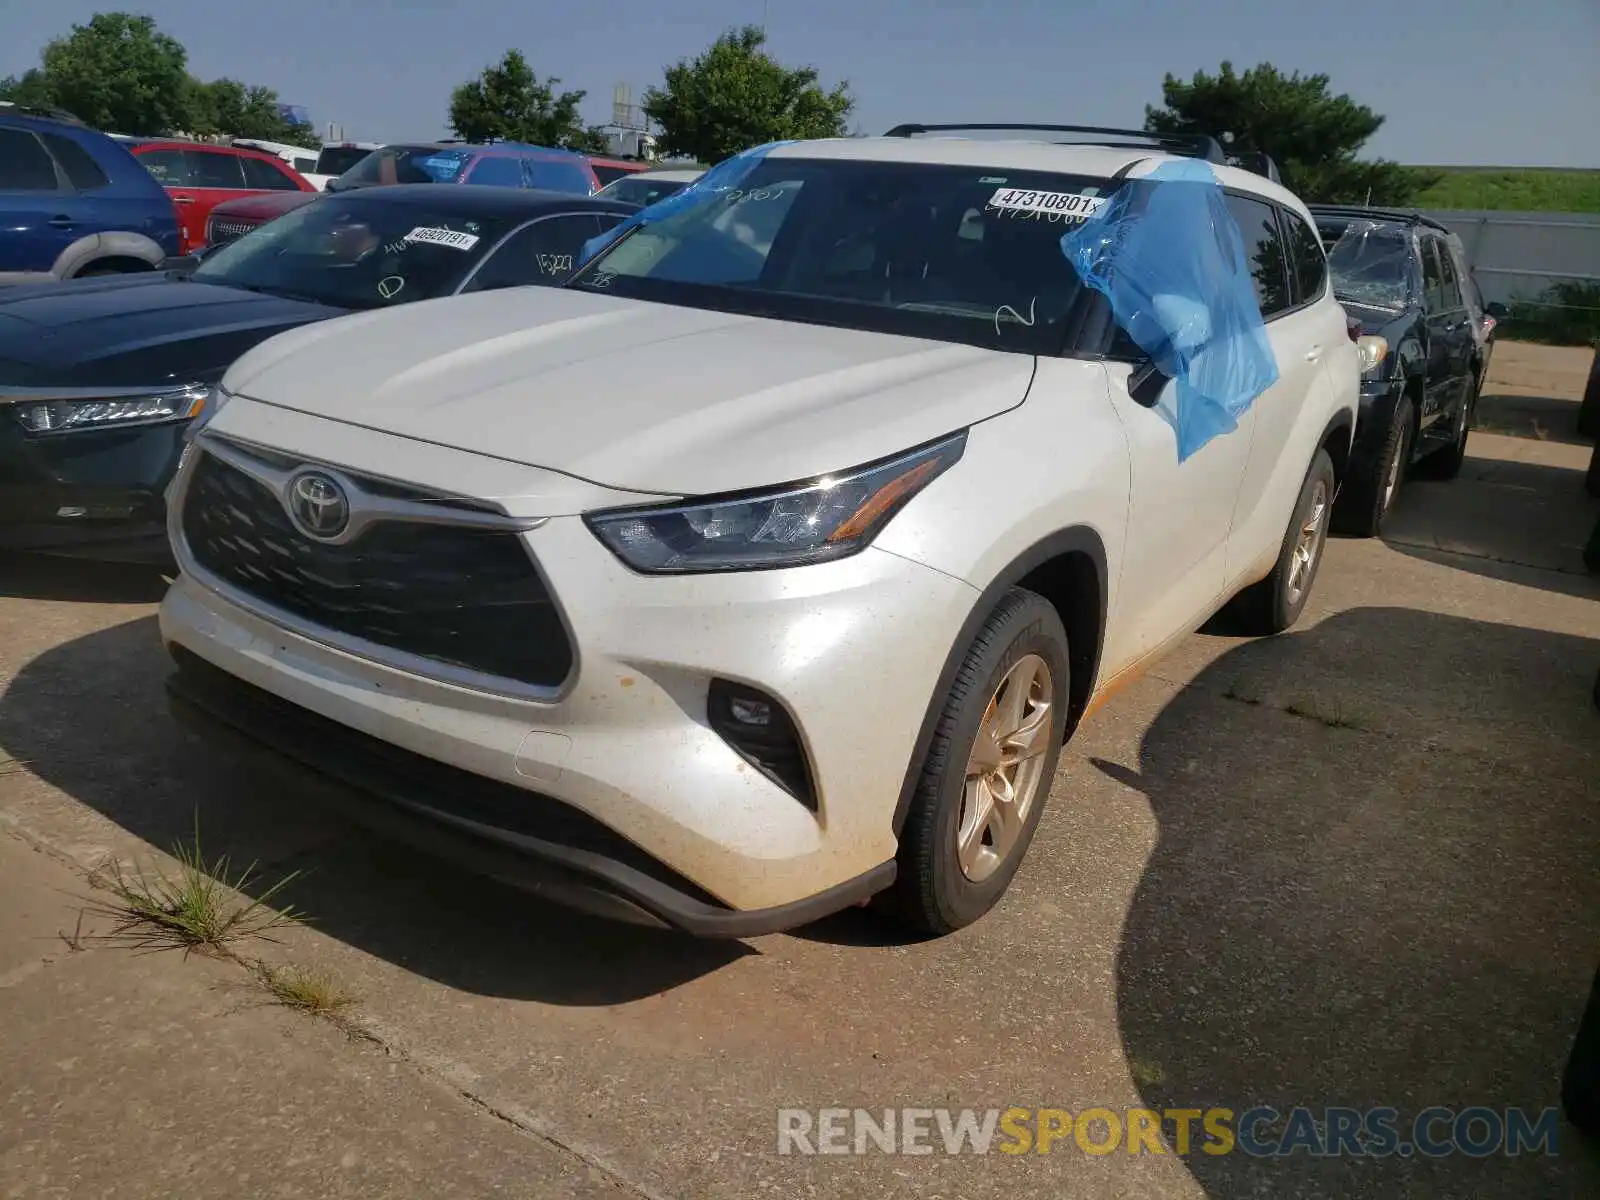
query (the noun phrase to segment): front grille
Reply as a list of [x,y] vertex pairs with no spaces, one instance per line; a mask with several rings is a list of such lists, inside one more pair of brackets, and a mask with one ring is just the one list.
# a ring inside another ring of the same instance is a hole
[[214,219],[208,223],[207,240],[209,245],[224,245],[259,227],[259,223],[246,221]]
[[258,481],[224,461],[201,452],[190,476],[180,518],[185,542],[196,564],[248,595],[321,628],[435,662],[537,686],[554,687],[564,680],[572,666],[572,649],[552,599],[516,533],[400,521],[378,521],[347,545],[330,545],[307,538],[293,526],[276,496]]

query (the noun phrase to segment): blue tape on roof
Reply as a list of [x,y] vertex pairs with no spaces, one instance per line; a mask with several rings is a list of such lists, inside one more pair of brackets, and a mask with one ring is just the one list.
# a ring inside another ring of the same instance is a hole
[[713,201],[738,187],[749,173],[776,147],[795,144],[794,139],[768,143],[745,150],[712,167],[684,188],[640,210],[612,229],[586,242],[580,253],[580,262],[587,262],[613,241],[635,228],[652,224],[704,203]]
[[1180,463],[1212,439],[1233,432],[1247,407],[1279,377],[1263,322],[1241,236],[1210,164],[1188,159],[1166,163],[1114,194],[1103,211],[1061,238],[1061,248],[1084,282],[1107,296],[1118,324],[1175,384],[1175,410],[1157,409],[1174,426]]

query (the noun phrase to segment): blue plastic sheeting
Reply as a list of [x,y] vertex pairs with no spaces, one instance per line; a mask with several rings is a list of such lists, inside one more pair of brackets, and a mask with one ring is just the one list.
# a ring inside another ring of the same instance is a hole
[[1086,284],[1107,296],[1118,324],[1175,384],[1176,402],[1172,410],[1157,409],[1174,426],[1180,463],[1214,438],[1232,432],[1251,403],[1278,379],[1278,369],[1264,326],[1241,234],[1210,164],[1200,160],[1168,162],[1113,194],[1103,211],[1061,238],[1061,249]]
[[469,155],[455,151],[445,151],[415,160],[414,165],[436,182],[451,183],[460,172]]
[[587,262],[613,241],[635,228],[648,225],[666,219],[686,210],[718,199],[739,186],[747,175],[775,148],[796,143],[793,139],[768,143],[745,150],[712,167],[684,188],[640,210],[612,229],[586,242],[580,253],[580,262]]

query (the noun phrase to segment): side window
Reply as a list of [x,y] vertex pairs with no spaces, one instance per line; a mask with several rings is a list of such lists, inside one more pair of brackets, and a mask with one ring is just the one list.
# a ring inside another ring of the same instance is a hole
[[1454,259],[1447,245],[1437,239],[1434,244],[1440,260],[1442,297],[1444,310],[1453,311],[1462,308],[1464,304]]
[[241,157],[237,160],[241,166],[246,186],[257,189],[268,190],[299,190],[293,179],[272,162],[248,157]]
[[1422,238],[1419,243],[1423,269],[1425,305],[1428,312],[1442,312],[1448,308],[1443,276],[1440,267],[1436,241],[1431,238]]
[[53,192],[60,190],[55,164],[40,142],[27,130],[0,128],[0,191]]
[[184,152],[177,150],[155,150],[137,155],[138,161],[163,187],[192,186],[190,164]]
[[1306,303],[1321,297],[1325,288],[1327,273],[1327,261],[1320,240],[1310,226],[1296,214],[1287,210],[1280,210],[1289,245],[1291,265],[1295,281],[1294,295],[1297,303]]
[[470,184],[514,188],[523,186],[520,160],[512,157],[490,156],[479,159],[465,180]]
[[189,186],[200,188],[207,188],[241,190],[246,187],[240,156],[206,151],[184,151],[189,162],[191,174]]
[[565,283],[575,271],[583,245],[599,233],[612,227],[620,218],[609,214],[597,218],[594,214],[566,214],[537,220],[513,233],[480,268],[468,286],[468,292],[534,284],[555,285]]
[[296,157],[293,161],[292,165],[296,171],[303,175],[316,173],[317,159],[306,157]]
[[73,187],[80,192],[95,190],[109,185],[110,180],[86,149],[72,139],[56,134],[43,133],[40,137],[56,161],[66,173]]
[[1227,193],[1226,203],[1238,226],[1242,237],[1246,263],[1251,272],[1263,319],[1269,319],[1291,306],[1288,279],[1287,257],[1272,206],[1263,201]]
[[572,193],[587,196],[593,190],[589,168],[577,160],[538,158],[526,158],[524,162],[524,186]]

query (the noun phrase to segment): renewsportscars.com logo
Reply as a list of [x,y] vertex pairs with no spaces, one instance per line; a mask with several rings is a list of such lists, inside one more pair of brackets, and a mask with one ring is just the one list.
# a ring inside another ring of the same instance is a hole
[[1013,1107],[1005,1109],[891,1108],[877,1110],[838,1108],[777,1110],[777,1151],[781,1155],[948,1154],[1048,1154],[1058,1150],[1091,1154],[1244,1154],[1256,1157],[1362,1157],[1441,1158],[1456,1154],[1474,1157],[1557,1154],[1558,1110],[1552,1107],[1531,1114],[1522,1108],[1428,1107],[1405,1122],[1396,1108],[1297,1107],[1284,1111],[1260,1105],[1237,1113],[1233,1108],[1088,1108],[1075,1114],[1065,1109]]

